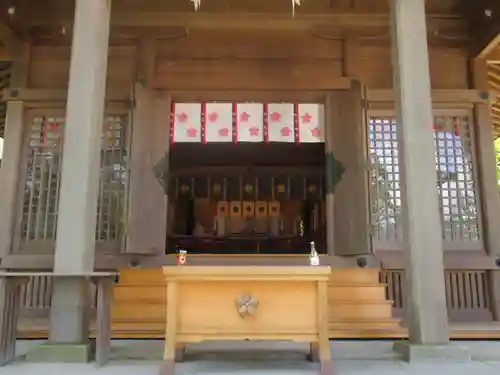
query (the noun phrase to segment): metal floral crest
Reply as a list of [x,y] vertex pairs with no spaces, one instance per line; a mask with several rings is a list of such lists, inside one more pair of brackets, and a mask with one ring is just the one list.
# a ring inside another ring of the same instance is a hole
[[[292,6],[292,15],[294,15],[296,6],[300,6],[301,4],[301,0],[291,0]],[[195,12],[196,10],[197,12],[201,5],[201,0],[191,0],[189,1],[193,4]]]

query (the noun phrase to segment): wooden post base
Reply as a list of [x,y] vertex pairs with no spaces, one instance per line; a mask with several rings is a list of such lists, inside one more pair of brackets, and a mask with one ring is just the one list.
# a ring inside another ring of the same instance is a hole
[[184,362],[185,359],[186,347],[184,344],[178,344],[176,345],[175,356],[175,362],[180,363],[180,362]]
[[311,343],[310,346],[309,352],[306,356],[307,361],[311,362],[316,363],[320,361],[319,354],[318,345],[315,343]]

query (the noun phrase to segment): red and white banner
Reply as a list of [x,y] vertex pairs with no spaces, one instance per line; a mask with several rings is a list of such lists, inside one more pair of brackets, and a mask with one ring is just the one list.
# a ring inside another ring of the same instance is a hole
[[232,142],[233,138],[233,107],[232,103],[205,103],[205,117],[204,122],[205,126],[204,139],[203,141],[207,143],[219,142]]
[[290,103],[269,103],[267,106],[267,137],[266,141],[271,142],[295,142],[295,132],[294,109],[294,105]]
[[175,103],[173,107],[172,116],[173,117],[171,133],[171,143],[186,142],[194,143],[201,142],[202,124],[201,117],[202,111],[202,107],[201,103]]
[[324,142],[324,106],[319,104],[311,104],[309,103],[305,104],[297,104],[298,132],[297,138],[299,143],[320,143]]
[[236,138],[238,142],[264,142],[264,108],[262,103],[238,103],[236,106],[236,122],[235,126],[236,130]]

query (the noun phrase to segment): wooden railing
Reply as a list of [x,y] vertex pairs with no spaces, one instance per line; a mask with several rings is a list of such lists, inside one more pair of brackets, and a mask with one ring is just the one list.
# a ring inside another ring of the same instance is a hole
[[[489,285],[487,279],[486,271],[476,270],[447,270],[445,273],[445,282],[446,296],[449,318],[453,321],[468,321],[472,322],[481,321],[491,321],[493,318],[491,310],[490,295]],[[381,282],[386,284],[386,298],[394,302],[394,316],[404,317],[404,313],[406,308],[405,293],[405,282],[403,270],[381,270]]]
[[[21,292],[21,315],[28,316],[48,316],[51,304],[52,290],[52,284],[53,280],[52,278],[43,276],[39,277],[31,277],[28,283],[23,285]],[[91,296],[92,306],[96,307],[96,290],[95,285],[91,284]]]

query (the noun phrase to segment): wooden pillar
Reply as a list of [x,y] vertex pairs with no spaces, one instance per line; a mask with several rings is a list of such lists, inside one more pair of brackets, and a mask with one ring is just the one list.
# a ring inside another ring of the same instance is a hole
[[[81,273],[92,272],[94,268],[96,219],[100,165],[101,144],[110,24],[111,0],[76,0],[66,114],[67,122],[64,131],[63,157],[56,244],[54,271],[60,273]],[[46,350],[44,354],[47,360],[59,359],[63,352],[74,361],[86,361],[88,357],[88,331],[89,285],[86,279],[69,278],[58,278],[54,281],[50,321],[49,344],[64,344],[71,345],[73,349]]]
[[[491,104],[481,103],[475,105],[474,114],[475,135],[477,155],[477,168],[478,172],[481,196],[481,203],[482,223],[484,240],[487,250],[490,255],[500,259],[500,218],[500,207],[499,192],[496,171],[496,158],[494,144]],[[500,269],[488,271],[488,278],[491,294],[491,306],[493,315],[496,321],[500,320]],[[487,63],[483,58],[478,58],[472,61],[472,67],[474,87],[488,94],[489,87],[487,73]]]
[[133,114],[129,190],[129,207],[127,229],[126,252],[136,254],[161,254],[165,253],[166,241],[168,199],[166,192],[168,185],[162,186],[157,177],[168,176],[168,170],[170,139],[170,117],[171,103],[170,96],[165,92],[153,89],[156,69],[156,39],[150,35],[139,39],[136,83],[134,87],[134,101],[135,105]]
[[[16,220],[21,214],[19,207],[18,193],[24,176],[20,175],[23,147],[23,139],[25,123],[25,109],[23,101],[13,100],[8,100],[7,107],[5,125],[2,165],[0,169],[0,189],[1,193],[0,206],[0,254],[0,269],[1,267],[1,259],[10,253],[15,245],[14,237]],[[15,89],[22,88],[27,86],[30,56],[30,44],[23,43],[18,45],[14,52],[11,71],[11,88]]]
[[449,345],[449,331],[445,292],[441,222],[436,184],[435,157],[435,148],[432,127],[433,123],[425,8],[425,0],[391,0],[392,60],[398,124],[399,154],[402,176],[402,199],[403,233],[406,257],[405,276],[407,292],[407,322],[409,334],[409,342],[396,343],[395,348],[408,360],[455,356],[459,354],[451,353],[454,346]]
[[[130,167],[129,208],[126,252],[138,254],[164,254],[166,240],[168,199],[163,188],[155,175],[155,165],[159,168],[168,167],[169,154],[170,96],[164,92],[151,90],[139,82],[135,86],[135,101],[136,105],[134,111]],[[167,169],[163,173],[167,174]]]
[[335,174],[335,159],[333,151],[334,123],[338,119],[337,95],[329,94],[326,101],[325,116],[325,177],[326,182],[325,185],[326,189],[325,196],[325,210],[326,232],[326,245],[327,253],[330,257],[335,255],[335,240],[334,236],[335,226],[334,203],[334,190],[336,177]]
[[336,167],[328,167],[329,170],[334,170],[336,183],[334,187],[335,203],[333,214],[335,219],[334,233],[335,247],[334,251],[336,256],[357,256],[371,253],[371,243],[369,219],[370,209],[367,188],[369,181],[369,174],[366,144],[367,140],[367,132],[363,102],[363,87],[359,81],[353,80],[350,89],[336,93],[335,98],[336,115],[331,119],[333,152],[331,165]]

